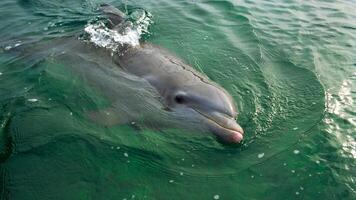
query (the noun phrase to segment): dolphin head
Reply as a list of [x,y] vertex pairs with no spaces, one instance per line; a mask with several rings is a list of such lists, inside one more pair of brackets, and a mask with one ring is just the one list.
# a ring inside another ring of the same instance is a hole
[[202,84],[190,85],[174,89],[166,97],[166,101],[171,110],[181,110],[183,109],[189,112],[193,112],[194,116],[198,116],[203,126],[208,128],[208,130],[216,135],[219,140],[225,143],[239,143],[243,138],[243,130],[237,122],[236,123],[237,112],[231,96],[222,88],[216,85],[205,83],[200,83]]

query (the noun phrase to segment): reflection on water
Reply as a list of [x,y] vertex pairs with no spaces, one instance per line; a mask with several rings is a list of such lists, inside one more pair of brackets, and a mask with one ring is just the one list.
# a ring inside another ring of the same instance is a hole
[[[330,134],[335,135],[342,146],[342,155],[346,157],[356,158],[356,144],[354,136],[356,129],[356,123],[354,113],[351,109],[356,107],[355,103],[356,97],[351,95],[355,94],[355,87],[353,87],[356,83],[356,73],[351,75],[351,77],[343,81],[339,87],[340,88],[338,93],[334,95],[330,94],[327,95],[328,99],[328,112],[337,116],[336,120],[335,118],[329,117],[325,118],[325,121],[328,125],[328,129],[327,129]],[[342,120],[344,123],[337,123],[337,120]]]

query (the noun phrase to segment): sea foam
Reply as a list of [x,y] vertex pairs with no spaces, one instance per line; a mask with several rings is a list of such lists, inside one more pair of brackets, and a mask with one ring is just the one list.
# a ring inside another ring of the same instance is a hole
[[[118,51],[121,46],[126,45],[137,46],[143,34],[147,34],[149,26],[153,23],[151,14],[143,10],[136,10],[129,15],[128,18],[132,22],[132,26],[123,27],[124,29],[120,31],[114,30],[108,28],[103,21],[98,21],[93,23],[89,23],[84,30],[88,36],[88,40],[98,46],[110,49],[114,51]],[[129,22],[129,20],[126,21]]]

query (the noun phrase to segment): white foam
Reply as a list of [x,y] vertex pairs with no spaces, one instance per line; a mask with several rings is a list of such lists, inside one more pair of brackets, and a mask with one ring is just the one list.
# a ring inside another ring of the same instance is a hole
[[92,24],[88,24],[84,29],[86,33],[87,33],[89,37],[89,41],[100,47],[108,48],[114,51],[118,51],[120,46],[125,45],[138,46],[142,35],[148,32],[148,28],[152,22],[151,18],[151,14],[145,12],[141,12],[140,17],[135,19],[132,27],[126,27],[124,31],[120,32],[116,31],[117,30],[112,30],[106,27],[104,23],[100,21]]

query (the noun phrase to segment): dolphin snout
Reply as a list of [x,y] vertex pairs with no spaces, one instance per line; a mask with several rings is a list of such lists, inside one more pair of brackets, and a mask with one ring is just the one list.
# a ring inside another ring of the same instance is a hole
[[240,125],[236,122],[234,118],[225,114],[217,112],[207,113],[200,112],[198,111],[207,120],[207,124],[211,132],[215,134],[218,138],[221,141],[225,143],[240,143],[243,138],[244,131],[243,130]]
[[243,138],[243,134],[244,132],[240,125],[232,118],[225,117],[221,117],[219,118],[215,118],[214,123],[215,121],[216,125],[212,127],[212,131],[222,142],[227,143],[240,143]]
[[234,128],[224,130],[223,129],[221,133],[220,130],[218,130],[215,132],[218,137],[224,141],[222,142],[231,143],[240,143],[243,138],[243,133],[244,133],[242,128],[235,122],[234,127]]

